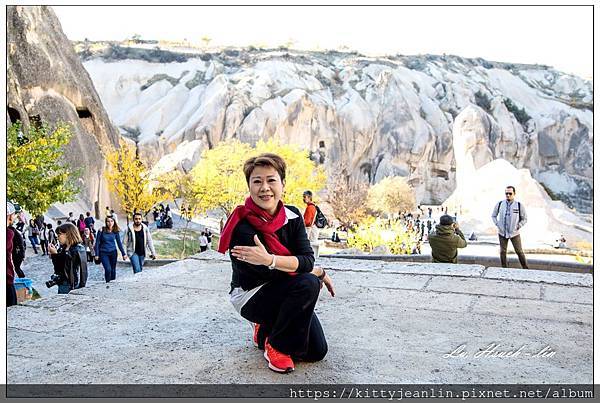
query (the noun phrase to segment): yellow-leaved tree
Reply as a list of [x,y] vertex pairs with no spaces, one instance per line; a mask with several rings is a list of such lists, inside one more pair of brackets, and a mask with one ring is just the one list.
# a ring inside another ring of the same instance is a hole
[[113,151],[106,156],[109,163],[109,167],[105,174],[105,178],[107,179],[110,191],[115,193],[119,201],[121,206],[129,219],[135,211],[141,212],[144,217],[148,214],[154,205],[169,198],[169,195],[162,189],[157,187],[155,182],[151,178],[151,172],[141,161],[136,154],[134,147],[123,142],[121,142],[119,149]]
[[283,158],[287,164],[284,199],[284,203],[299,206],[303,206],[302,197],[303,191],[309,189],[315,193],[325,186],[325,173],[322,167],[318,167],[309,158],[308,152],[295,145],[283,145],[274,140],[260,141],[254,147],[236,140],[219,143],[215,148],[204,151],[200,161],[191,172],[191,189],[194,195],[192,202],[199,211],[203,211],[220,208],[228,216],[237,205],[243,204],[245,199],[248,195],[248,188],[244,174],[242,170],[244,162],[251,157],[267,152],[275,153]]
[[406,210],[410,211],[415,208],[416,204],[414,192],[412,188],[404,177],[396,176],[394,177],[387,177],[369,189],[367,205],[371,210],[391,215]]

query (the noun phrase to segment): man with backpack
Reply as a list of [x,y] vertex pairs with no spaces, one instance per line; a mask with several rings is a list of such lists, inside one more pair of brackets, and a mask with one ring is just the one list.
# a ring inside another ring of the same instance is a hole
[[308,237],[310,242],[314,243],[318,242],[319,229],[324,228],[327,224],[327,219],[321,211],[319,207],[312,201],[312,191],[308,190],[303,193],[303,200],[307,205],[304,214],[304,222]]
[[502,267],[507,267],[507,262],[506,257],[508,241],[510,240],[517,255],[523,269],[528,269],[526,259],[522,247],[519,231],[527,222],[527,216],[524,206],[519,202],[515,200],[516,190],[514,186],[506,186],[505,193],[506,198],[496,204],[492,213],[492,219],[498,229],[500,248],[500,257]]

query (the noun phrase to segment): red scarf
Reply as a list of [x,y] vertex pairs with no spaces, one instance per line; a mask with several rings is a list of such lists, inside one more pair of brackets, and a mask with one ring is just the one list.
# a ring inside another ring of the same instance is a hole
[[263,235],[266,249],[272,254],[284,256],[291,256],[292,254],[280,241],[275,232],[284,226],[286,218],[283,202],[279,201],[275,214],[273,216],[261,208],[253,201],[251,197],[247,197],[244,205],[237,206],[228,219],[221,234],[218,251],[224,254],[229,248],[232,235],[234,230],[240,221],[245,218],[255,230]]

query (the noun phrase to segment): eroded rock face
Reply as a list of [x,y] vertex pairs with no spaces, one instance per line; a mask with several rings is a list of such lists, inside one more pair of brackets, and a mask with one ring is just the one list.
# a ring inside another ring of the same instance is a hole
[[505,159],[492,159],[487,139],[498,135],[500,126],[478,106],[468,106],[457,116],[453,129],[453,139],[456,170],[457,188],[444,203],[449,213],[460,212],[460,225],[468,232],[474,230],[484,235],[496,235],[497,231],[491,218],[492,210],[504,197],[505,186],[512,186],[516,187],[516,200],[523,204],[527,214],[527,223],[521,230],[524,245],[536,247],[546,246],[563,235],[573,243],[580,241],[592,242],[593,227],[567,208],[562,201],[553,201],[542,187],[532,176],[529,169],[518,169]]
[[[152,159],[169,158],[162,166],[193,166],[201,150],[233,137],[249,143],[273,137],[302,146],[331,173],[340,162],[351,172],[354,180],[374,183],[389,175],[407,176],[421,203],[442,203],[456,187],[452,127],[459,112],[474,106],[481,119],[475,119],[473,160],[475,169],[495,159],[505,159],[518,168],[526,168],[551,190],[584,211],[591,209],[593,161],[591,151],[593,135],[591,82],[541,66],[503,64],[450,56],[439,56],[371,58],[354,54],[331,52],[301,52],[266,50],[240,50],[209,54],[187,55],[181,62],[159,63],[122,58],[128,51],[121,49],[118,62],[108,52],[102,57],[87,53],[84,65],[89,72],[109,113],[117,125],[135,133],[143,154]],[[193,159],[177,165],[170,153]],[[563,186],[565,181],[578,191]],[[140,57],[137,48],[131,57]]]
[[98,201],[101,209],[106,205],[112,205],[103,174],[106,163],[103,153],[110,147],[118,144],[119,134],[104,109],[87,72],[83,67],[70,42],[63,33],[57,17],[49,7],[25,6],[7,6],[7,48],[8,52],[7,87],[7,124],[20,119],[25,126],[29,126],[34,118],[51,126],[61,121],[71,124],[74,134],[72,140],[66,147],[65,158],[74,168],[82,168],[83,172],[80,185],[82,189],[80,196],[91,207]]

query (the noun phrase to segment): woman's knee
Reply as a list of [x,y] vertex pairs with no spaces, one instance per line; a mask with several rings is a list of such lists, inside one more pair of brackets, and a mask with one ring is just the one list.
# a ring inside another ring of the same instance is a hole
[[320,289],[320,282],[318,278],[314,274],[308,273],[302,273],[297,275],[295,280],[297,287],[307,292],[318,296]]

